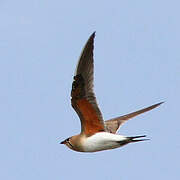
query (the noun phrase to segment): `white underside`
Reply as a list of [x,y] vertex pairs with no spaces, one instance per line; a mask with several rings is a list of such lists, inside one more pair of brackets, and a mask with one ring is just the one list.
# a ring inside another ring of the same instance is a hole
[[120,142],[122,141],[122,142],[127,139],[126,137],[121,135],[109,133],[107,132],[99,132],[101,133],[97,133],[87,138],[83,143],[83,148],[85,152],[94,152],[104,150],[117,148],[121,146],[122,146]]

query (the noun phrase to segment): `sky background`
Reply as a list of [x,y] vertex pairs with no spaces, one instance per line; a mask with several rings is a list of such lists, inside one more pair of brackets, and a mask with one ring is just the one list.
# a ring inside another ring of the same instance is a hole
[[[14,1],[6,0],[0,0],[0,7],[0,124],[1,147],[0,152],[0,179],[7,180],[50,180],[92,179],[115,180],[134,180],[171,179],[175,180],[180,178],[180,107],[180,10],[180,1],[153,0],[149,1],[137,0],[88,1],[78,0],[74,1],[44,0],[33,0],[29,1],[19,0]],[[119,133],[126,135],[142,135],[147,134],[151,141],[133,144],[115,150],[92,153],[80,153],[72,151],[59,143],[66,138],[80,132],[80,122],[78,117],[71,106],[70,99],[71,84],[76,64],[81,51],[90,34],[96,30],[94,55],[95,61],[95,90],[99,105],[105,120],[137,110],[159,102],[166,101],[159,108],[130,120],[121,128]]]

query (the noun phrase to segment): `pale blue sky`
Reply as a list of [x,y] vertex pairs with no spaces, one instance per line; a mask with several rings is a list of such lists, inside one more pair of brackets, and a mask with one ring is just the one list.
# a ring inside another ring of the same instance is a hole
[[[0,0],[0,7],[0,117],[1,121],[0,132],[1,141],[0,156],[0,179],[7,180],[47,180],[51,179],[56,180],[84,179],[89,180],[95,179],[112,180],[118,179],[123,180],[145,180],[160,179],[167,180],[171,179],[175,180],[180,178],[179,166],[180,162],[180,108],[180,14],[179,10],[180,1],[153,0],[149,1],[137,0],[88,1],[78,0],[74,1],[42,0],[33,0],[29,1],[19,0],[14,1],[6,0]],[[71,107],[70,98],[71,84],[76,64],[82,48],[92,31],[96,31],[95,46],[95,90],[100,108],[105,120],[114,117],[163,101],[167,102],[158,108],[134,119],[125,124],[119,133],[126,135],[142,135],[147,134],[151,141],[133,144],[114,150],[95,153],[80,153],[74,152],[59,144],[63,139],[80,132],[80,125],[79,118]]]

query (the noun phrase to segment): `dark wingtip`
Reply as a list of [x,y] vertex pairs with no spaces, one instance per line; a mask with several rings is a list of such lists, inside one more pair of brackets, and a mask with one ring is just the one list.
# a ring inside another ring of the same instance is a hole
[[91,34],[90,39],[93,38],[93,40],[96,34],[96,31],[95,31]]
[[90,36],[87,42],[85,47],[89,44],[90,45],[91,43],[93,47],[93,45],[96,31],[94,31]]
[[161,102],[156,105],[160,105],[166,102],[164,101]]
[[159,106],[164,103],[166,102],[164,101],[161,102],[153,105],[151,107],[155,108]]

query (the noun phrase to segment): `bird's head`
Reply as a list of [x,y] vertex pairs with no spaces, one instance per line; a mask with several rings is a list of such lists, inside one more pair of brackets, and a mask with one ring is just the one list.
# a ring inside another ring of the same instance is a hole
[[83,148],[82,141],[83,143],[84,136],[80,135],[76,135],[71,137],[70,137],[61,142],[60,143],[60,144],[64,144],[65,145],[69,148],[75,151],[80,151],[80,152],[84,151]]

